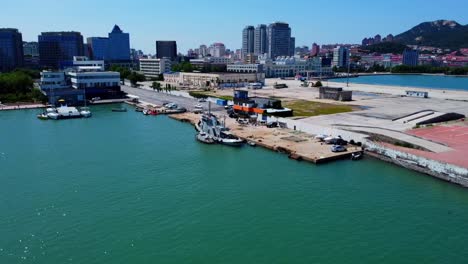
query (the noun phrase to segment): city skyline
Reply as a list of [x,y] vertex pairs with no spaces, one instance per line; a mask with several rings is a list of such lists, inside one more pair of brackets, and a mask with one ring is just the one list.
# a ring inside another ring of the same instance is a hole
[[[360,1],[358,6],[348,1],[337,1],[332,6],[346,6],[332,11],[326,1],[317,1],[312,8],[305,8],[310,5],[307,1],[297,0],[292,3],[289,10],[283,6],[269,5],[267,1],[248,2],[241,0],[235,5],[220,3],[215,8],[210,1],[201,0],[193,8],[176,10],[173,9],[184,4],[182,0],[177,0],[167,3],[142,0],[134,1],[130,12],[122,13],[122,6],[125,2],[118,0],[109,5],[109,2],[93,2],[85,0],[70,11],[70,3],[47,0],[39,2],[27,0],[4,3],[0,26],[16,28],[23,34],[23,41],[37,41],[37,36],[46,31],[80,31],[84,38],[106,36],[111,26],[117,24],[130,34],[131,47],[148,53],[155,54],[155,40],[176,40],[180,52],[185,53],[188,49],[197,47],[201,44],[209,45],[216,42],[222,42],[231,50],[240,49],[242,45],[242,29],[247,25],[269,24],[277,21],[288,22],[296,41],[296,46],[310,45],[315,42],[320,44],[329,43],[360,43],[365,36],[399,34],[422,22],[440,19],[454,20],[462,24],[467,24],[468,20],[463,11],[468,7],[468,3],[455,0],[446,1],[444,5],[458,8],[441,8],[418,0],[409,3],[398,0],[391,3],[373,3],[369,5]],[[249,5],[249,13],[244,12],[242,7]],[[180,19],[174,18],[174,13],[180,14]],[[200,14],[207,14],[204,19],[200,19]],[[54,15],[49,14],[52,6]],[[159,18],[154,21],[155,13]],[[163,25],[158,21],[164,21]]]

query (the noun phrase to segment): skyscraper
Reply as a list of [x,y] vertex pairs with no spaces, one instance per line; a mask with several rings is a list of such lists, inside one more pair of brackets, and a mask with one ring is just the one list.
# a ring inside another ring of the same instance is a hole
[[417,66],[419,63],[419,53],[417,50],[413,50],[406,49],[403,53],[403,62],[402,60],[403,65],[412,66]]
[[258,25],[255,29],[254,38],[254,54],[257,55],[261,55],[267,53],[267,47],[268,49],[267,40],[267,26],[263,24],[260,24],[262,25]]
[[311,52],[311,56],[317,56],[319,54],[320,50],[320,48],[318,44],[314,43],[312,45]]
[[208,53],[208,48],[207,46],[202,44],[201,46],[200,44],[199,51],[199,57],[205,57],[207,56],[209,52]]
[[108,47],[107,60],[112,61],[130,61],[130,38],[129,33],[124,33],[117,24],[115,25],[112,31],[108,35]]
[[173,62],[177,57],[177,46],[176,41],[156,41],[156,57],[160,59],[163,58],[170,58]]
[[290,47],[289,56],[294,56],[295,54],[295,39],[296,38],[292,37],[290,39]]
[[243,29],[242,40],[242,55],[244,58],[249,54],[253,54],[254,52],[254,46],[255,28],[252,26],[247,26]]
[[275,22],[277,23],[270,24],[267,29],[268,49],[268,57],[273,59],[279,56],[290,56],[291,42],[291,29],[287,23],[279,22]]
[[10,71],[23,66],[23,49],[22,34],[16,29],[8,28],[0,29],[0,72],[5,72]]
[[89,57],[94,60],[108,60],[109,39],[110,38],[100,37],[89,37],[91,38],[87,38],[87,45],[89,52]]
[[349,59],[349,49],[345,47],[338,46],[338,47],[334,49],[333,53],[333,57],[332,66],[335,67],[341,68],[346,67],[348,67]]
[[84,47],[82,34],[78,32],[44,32],[38,36],[39,48],[40,64],[45,67],[58,68],[68,65],[71,65],[74,56],[83,56],[84,52]]

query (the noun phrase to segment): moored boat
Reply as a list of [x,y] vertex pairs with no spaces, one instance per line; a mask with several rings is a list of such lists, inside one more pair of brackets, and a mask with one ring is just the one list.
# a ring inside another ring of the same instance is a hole
[[364,154],[361,150],[360,152],[358,152],[352,153],[351,160],[356,161],[362,159]]
[[83,107],[80,109],[80,113],[82,117],[88,118],[92,116],[92,114],[89,108],[87,107]]
[[41,120],[46,120],[50,118],[46,115],[48,114],[44,112],[45,113],[42,113],[38,115],[37,114],[37,118]]
[[207,144],[214,144],[215,142],[215,141],[212,137],[207,134],[203,132],[201,132],[196,135],[196,139],[201,142]]

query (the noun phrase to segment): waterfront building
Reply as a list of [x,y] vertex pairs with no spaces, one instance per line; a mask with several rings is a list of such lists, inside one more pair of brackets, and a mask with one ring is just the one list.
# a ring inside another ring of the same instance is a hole
[[24,59],[22,35],[17,29],[9,28],[0,28],[0,72],[6,72],[22,67],[24,63]]
[[224,57],[226,53],[226,48],[224,44],[222,43],[215,43],[211,45],[209,49],[209,54],[213,57]]
[[313,42],[311,49],[311,56],[318,56],[318,55],[320,51],[320,46],[318,44],[314,43]]
[[280,22],[276,22],[269,25],[267,29],[267,33],[268,53],[269,58],[275,58],[281,56],[291,56],[291,29],[287,23]]
[[406,49],[403,53],[403,65],[412,66],[417,66],[419,63],[419,52],[416,50],[410,50]]
[[181,72],[179,73],[165,73],[164,78],[165,82],[171,84],[194,88],[225,88],[246,87],[250,83],[265,83],[265,73],[189,73]]
[[255,28],[252,26],[247,26],[243,29],[242,38],[242,57],[244,58],[249,54],[253,54],[254,52],[254,48],[255,40],[254,42],[255,32]]
[[268,44],[267,33],[267,26],[263,24],[259,24],[255,29],[254,36],[254,54],[257,55],[262,55],[267,53],[268,51],[268,47],[267,42]]
[[167,58],[164,58],[160,59],[139,59],[140,71],[145,77],[150,78],[158,78],[160,74],[171,71],[171,60]]
[[84,52],[84,47],[82,34],[78,32],[44,32],[38,36],[39,48],[39,52],[40,62],[41,66],[56,69],[66,67],[72,65],[73,57],[76,56],[83,56]]
[[84,103],[85,95],[88,100],[92,98],[99,97],[103,99],[123,98],[125,94],[120,90],[120,73],[107,71],[104,70],[104,61],[93,61],[81,56],[82,57],[73,57],[72,66],[62,71],[42,71],[41,74],[40,88],[45,92],[49,99],[49,103],[56,104],[61,99],[65,100],[68,104],[75,105],[80,105]]
[[159,59],[164,58],[168,58],[172,61],[175,61],[177,57],[177,45],[176,41],[156,41],[156,57]]
[[109,38],[101,37],[90,37],[88,38],[87,39],[87,45],[89,56],[91,59],[96,60],[108,60]]
[[339,68],[348,67],[350,54],[349,51],[349,49],[347,47],[339,46],[333,50],[333,56],[332,67],[337,67]]

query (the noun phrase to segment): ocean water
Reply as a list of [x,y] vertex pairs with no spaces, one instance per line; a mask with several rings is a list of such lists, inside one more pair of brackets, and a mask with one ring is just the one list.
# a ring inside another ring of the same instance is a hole
[[0,112],[0,263],[10,264],[23,263],[247,263],[466,263],[468,256],[468,190],[370,158],[358,162],[341,161],[319,166],[290,160],[286,156],[259,148],[244,147],[239,149],[216,145],[208,146],[195,141],[193,127],[162,116],[148,117],[135,112],[113,113],[110,106],[92,107],[94,115],[91,119],[52,121],[36,120],[36,110]]
[[[377,75],[373,76],[363,76],[356,78],[350,78],[350,83],[367,84],[383,85],[387,85],[407,87],[416,87],[432,89],[462,90],[468,91],[468,77],[445,76],[439,75]],[[346,78],[341,79],[336,79],[330,80],[334,82],[339,82],[346,83]]]

